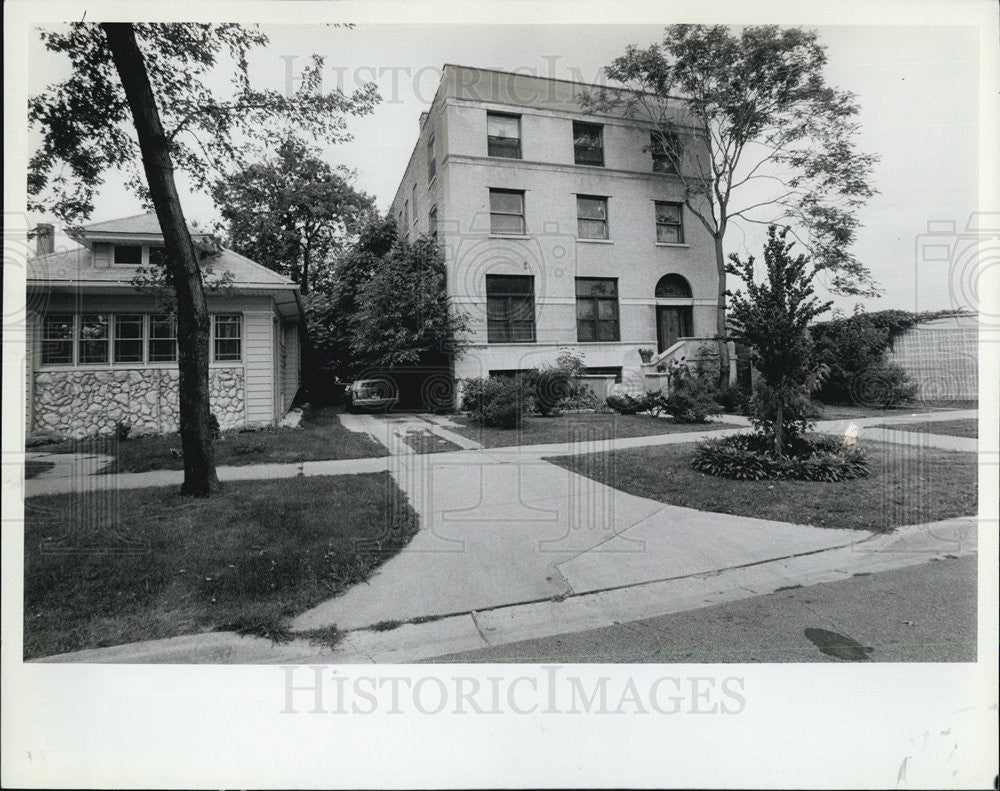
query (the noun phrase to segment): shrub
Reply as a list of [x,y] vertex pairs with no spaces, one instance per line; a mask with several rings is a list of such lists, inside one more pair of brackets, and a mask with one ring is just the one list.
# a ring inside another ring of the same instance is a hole
[[803,385],[780,394],[773,392],[765,380],[759,379],[749,400],[749,414],[752,424],[757,431],[773,437],[776,416],[779,403],[782,409],[783,434],[786,441],[794,441],[796,437],[812,429],[819,414],[811,398],[807,386]]
[[573,381],[570,371],[561,367],[555,366],[540,369],[533,378],[533,389],[536,406],[540,414],[545,416],[558,414],[561,408],[571,395]]
[[692,464],[694,469],[711,475],[739,480],[795,480],[831,482],[867,477],[869,470],[865,451],[859,446],[843,449],[840,438],[827,436],[798,436],[787,445],[788,454],[776,455],[767,439],[757,434],[740,434],[720,439],[707,440],[698,444]]
[[907,372],[896,363],[882,363],[876,367],[860,372],[851,383],[851,398],[854,403],[885,408],[891,408],[913,402],[918,395],[918,386],[910,378]]
[[715,400],[719,404],[723,411],[744,415],[749,415],[749,408],[750,394],[748,389],[738,385],[728,385],[718,390],[715,396]]
[[117,440],[121,442],[127,440],[132,428],[132,424],[128,421],[118,419],[114,423],[114,433]]
[[534,408],[534,399],[531,393],[531,385],[522,375],[513,377],[492,377],[465,380],[462,402],[462,408],[472,419],[485,426],[501,428],[515,428],[521,425],[524,416]]
[[689,367],[682,365],[672,370],[667,396],[661,398],[659,402],[666,411],[679,423],[705,423],[708,416],[720,413],[721,408],[715,399],[717,391],[716,383],[706,367],[700,367],[693,373]]
[[622,392],[616,392],[609,395],[605,401],[606,405],[619,414],[631,415],[654,410],[659,404],[658,400],[660,395],[658,391],[650,391],[636,396]]

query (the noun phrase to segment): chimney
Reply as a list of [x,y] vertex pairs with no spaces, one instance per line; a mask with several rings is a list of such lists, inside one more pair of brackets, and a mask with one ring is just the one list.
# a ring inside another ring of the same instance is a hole
[[429,113],[425,111],[420,113],[419,120],[419,129],[422,130],[427,120]]
[[52,224],[40,223],[35,227],[36,255],[39,256],[46,255],[54,252],[54,233],[55,229]]

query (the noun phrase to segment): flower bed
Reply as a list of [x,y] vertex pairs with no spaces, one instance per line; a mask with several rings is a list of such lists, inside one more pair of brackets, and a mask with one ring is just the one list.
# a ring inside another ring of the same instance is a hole
[[866,477],[869,472],[865,451],[857,446],[844,448],[839,438],[821,435],[799,436],[792,441],[787,454],[776,454],[767,439],[755,434],[739,434],[723,438],[708,440],[697,445],[692,465],[694,469],[711,475],[739,480],[796,480],[833,482]]

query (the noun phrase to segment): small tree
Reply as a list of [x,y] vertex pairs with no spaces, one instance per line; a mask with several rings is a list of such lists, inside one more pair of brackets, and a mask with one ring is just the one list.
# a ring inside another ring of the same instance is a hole
[[319,271],[330,266],[330,258],[356,234],[362,220],[374,211],[374,199],[350,185],[355,174],[345,167],[333,167],[320,158],[318,149],[293,136],[281,142],[273,156],[247,166],[236,174],[217,179],[212,187],[212,194],[225,222],[228,239],[236,251],[290,277],[300,285],[302,294],[307,295],[316,277],[328,274]]
[[447,291],[444,258],[436,240],[424,235],[412,243],[402,239],[380,260],[371,277],[361,286],[357,296],[357,311],[350,319],[352,353],[367,365],[386,366],[441,364],[464,349],[469,325],[468,316],[453,309]]
[[815,317],[829,309],[833,302],[821,303],[814,295],[812,283],[815,273],[809,266],[809,260],[803,253],[792,259],[790,253],[795,243],[787,241],[788,230],[769,226],[765,251],[766,281],[758,285],[755,279],[753,255],[743,261],[735,254],[731,255],[727,272],[741,278],[747,291],[729,292],[729,328],[733,337],[751,349],[751,361],[761,377],[755,390],[752,406],[752,416],[755,426],[772,440],[775,453],[782,454],[789,439],[804,428],[808,421],[811,389],[816,387],[820,373],[813,361],[812,343],[807,326]]

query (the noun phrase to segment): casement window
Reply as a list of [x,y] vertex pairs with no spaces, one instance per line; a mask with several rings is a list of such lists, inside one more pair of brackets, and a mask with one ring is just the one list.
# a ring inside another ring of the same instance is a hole
[[115,363],[141,363],[144,359],[144,316],[140,314],[115,314],[114,319],[114,338],[113,342]]
[[617,284],[616,279],[584,278],[576,278],[577,328],[579,342],[608,341],[620,341]]
[[218,362],[225,361],[240,361],[242,357],[242,314],[215,314],[213,318],[214,360]]
[[142,247],[137,245],[114,245],[114,253],[113,262],[117,265],[142,265]]
[[652,172],[673,174],[677,172],[676,163],[680,151],[679,144],[675,136],[658,131],[651,133],[650,148],[652,159]]
[[521,159],[521,147],[520,116],[487,112],[487,132],[488,156]]
[[602,125],[580,122],[573,122],[574,153],[575,163],[581,165],[604,166],[603,129]]
[[149,321],[149,362],[175,362],[177,358],[177,329],[175,316],[167,315],[151,315]]
[[428,231],[432,238],[437,239],[437,229],[438,215],[436,206],[432,206],[429,211],[428,216]]
[[535,339],[534,276],[497,275],[486,275],[487,310],[487,334],[489,343],[532,343]]
[[417,223],[419,214],[417,192],[417,185],[415,182],[411,189],[412,222],[414,225]]
[[48,314],[44,316],[41,349],[41,364],[73,364],[73,351],[75,318],[73,314]]
[[81,314],[79,318],[77,339],[78,345],[78,363],[83,364],[107,364],[109,360],[110,334],[111,318],[109,314]]
[[520,191],[501,189],[490,189],[490,209],[491,233],[497,234],[520,235],[525,235],[524,200],[524,192]]
[[660,243],[684,244],[682,213],[683,204],[676,202],[668,202],[656,201],[655,206],[656,228],[656,240]]
[[578,239],[608,239],[608,222],[607,197],[578,195],[577,200],[578,232]]
[[428,139],[427,146],[427,172],[428,182],[432,181],[436,175],[435,141],[434,133],[431,133]]

